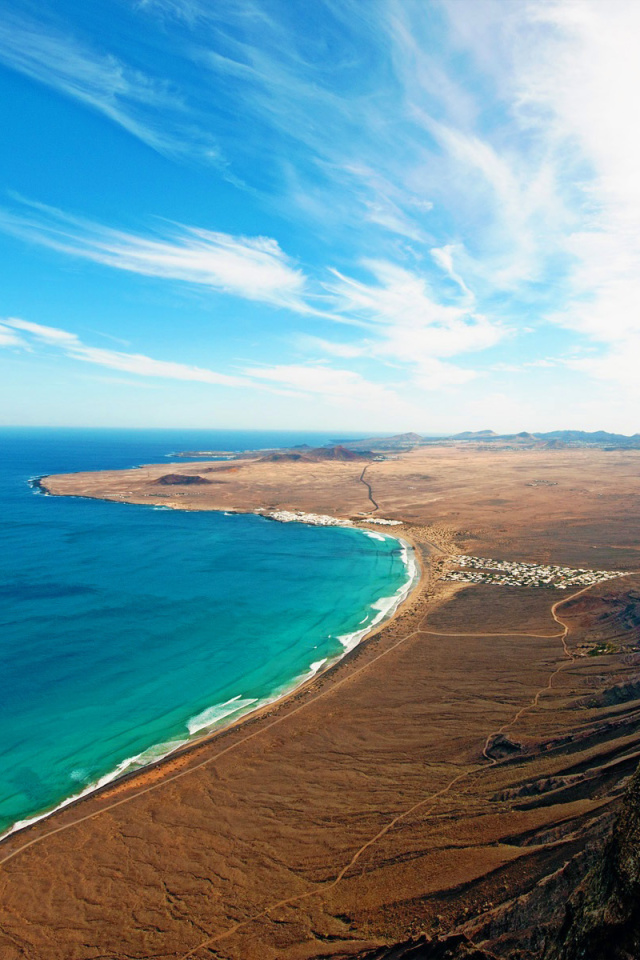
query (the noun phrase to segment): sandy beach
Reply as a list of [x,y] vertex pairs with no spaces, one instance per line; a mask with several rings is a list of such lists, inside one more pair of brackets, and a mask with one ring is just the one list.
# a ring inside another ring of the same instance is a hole
[[[553,911],[586,869],[615,812],[622,787],[638,760],[640,612],[638,454],[632,451],[419,451],[372,465],[366,474],[381,517],[403,521],[389,532],[413,543],[424,572],[419,584],[395,615],[336,664],[278,702],[138,774],[115,783],[4,841],[0,849],[0,943],[7,958],[256,958],[353,957],[411,934],[463,931],[496,947],[554,921]],[[104,497],[193,509],[302,510],[360,521],[373,508],[358,465],[339,463],[300,465],[249,462],[181,464],[174,471],[222,481],[168,489],[156,485],[167,464],[118,473],[71,475],[43,480],[53,494]],[[629,575],[575,591],[446,582],[439,578],[454,553],[625,571]],[[542,905],[540,882],[555,893]]]

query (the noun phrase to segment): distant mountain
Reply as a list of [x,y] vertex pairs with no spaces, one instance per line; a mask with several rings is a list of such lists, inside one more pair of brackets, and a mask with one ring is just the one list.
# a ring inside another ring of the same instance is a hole
[[330,461],[368,461],[374,456],[370,450],[363,451],[350,449],[342,445],[336,445],[331,447],[313,448],[307,447],[301,452],[296,452],[301,448],[292,448],[292,451],[276,451],[261,458],[261,462],[307,462]]
[[422,436],[413,432],[384,437],[350,440],[343,440],[341,445],[351,450],[371,450],[381,452],[402,452],[416,447],[467,444],[490,444],[494,447],[507,446],[517,448],[538,448],[559,449],[571,447],[597,447],[610,450],[617,449],[640,449],[640,433],[629,436],[601,431],[588,432],[573,430],[561,430],[535,434],[525,431],[512,434],[498,434],[491,430],[467,431],[447,436]]
[[565,443],[587,445],[606,446],[611,445],[634,448],[640,448],[640,434],[636,433],[630,436],[602,431],[589,432],[573,430],[557,431],[538,434],[542,438],[548,440],[559,440]]
[[155,482],[156,484],[169,486],[180,485],[202,485],[209,484],[212,482],[198,475],[167,474],[158,478]]
[[308,455],[300,453],[288,452],[278,452],[280,451],[261,457],[259,462],[291,462],[310,461],[311,459]]
[[362,450],[354,450],[342,445],[325,448],[317,448],[306,452],[305,457],[312,460],[352,461],[361,460],[367,460],[371,459],[373,455],[370,449]]
[[407,450],[425,443],[427,439],[414,432],[410,432],[388,437],[381,437],[350,440],[344,440],[340,445],[351,450],[365,450],[369,452],[372,450],[380,451]]

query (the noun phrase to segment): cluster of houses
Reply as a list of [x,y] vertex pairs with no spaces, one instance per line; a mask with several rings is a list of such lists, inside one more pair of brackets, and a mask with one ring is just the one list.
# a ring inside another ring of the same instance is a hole
[[514,586],[551,587],[562,590],[572,587],[587,586],[625,575],[623,571],[610,571],[579,569],[561,566],[499,560],[483,557],[460,555],[451,558],[451,562],[464,569],[450,570],[443,575],[442,580],[469,583],[490,583]]
[[[300,522],[312,525],[323,526],[353,526],[353,522],[345,518],[337,518],[330,516],[303,512],[299,511],[278,510],[273,512],[263,513],[263,515],[271,519],[281,522]],[[391,526],[402,525],[402,521],[368,517],[364,516],[361,521],[373,524]]]
[[388,519],[369,517],[362,517],[363,521],[370,524],[392,526],[402,525],[402,521]]
[[297,511],[279,510],[263,514],[270,519],[285,523],[290,522],[298,522],[320,526],[353,526],[352,522],[347,519],[341,519],[326,515],[322,515]]

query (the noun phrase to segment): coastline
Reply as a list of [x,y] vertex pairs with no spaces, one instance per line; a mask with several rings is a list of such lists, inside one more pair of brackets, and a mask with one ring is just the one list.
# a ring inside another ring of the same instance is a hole
[[[548,589],[439,582],[448,554],[491,557],[509,562],[637,571],[638,511],[634,511],[639,453],[563,451],[502,452],[428,449],[374,464],[367,474],[381,516],[400,519],[424,566],[423,585],[370,637],[280,701],[236,721],[156,763],[116,781],[6,839],[1,849],[3,905],[0,939],[4,952],[51,958],[106,956],[203,956],[212,952],[251,960],[362,956],[388,951],[419,932],[432,939],[464,934],[493,954],[512,942],[528,949],[559,911],[594,860],[637,756],[637,674],[640,657],[638,575],[597,585],[551,612]],[[54,494],[242,512],[303,511],[361,519],[369,505],[359,466],[337,463],[310,466],[263,462],[224,472],[196,465],[179,471],[212,479],[210,484],[161,485],[161,467],[47,478]],[[339,604],[345,627],[323,631],[335,639],[298,658],[289,675],[303,674],[311,661],[339,651],[336,634],[357,628],[358,611],[405,579],[396,544],[380,545],[396,562],[376,565],[375,587],[354,603],[349,566],[321,598],[323,608]],[[279,669],[268,684],[199,699],[202,706],[236,695],[265,696],[287,672]],[[201,518],[156,519],[160,543],[174,523],[198,533]],[[92,516],[92,506],[65,505],[76,527]],[[99,504],[106,526],[128,516]],[[592,655],[584,654],[596,625],[602,641]],[[44,520],[52,514],[44,501],[34,503]],[[287,613],[274,621],[274,631],[286,629]],[[272,531],[257,523],[267,546]],[[253,549],[250,529],[241,549]],[[295,538],[315,539],[299,527]]]
[[[153,745],[137,755],[121,761],[115,768],[76,794],[63,800],[51,809],[26,819],[18,821],[0,835],[0,845],[61,811],[94,797],[117,784],[134,785],[136,780],[159,768],[168,761],[185,756],[213,741],[221,735],[259,717],[273,707],[283,705],[340,664],[355,650],[377,634],[397,617],[406,603],[417,593],[424,580],[424,570],[419,560],[415,542],[405,535],[401,537],[371,529],[357,522],[344,523],[337,519],[333,525],[360,531],[371,539],[393,539],[401,545],[401,556],[407,575],[405,582],[392,596],[382,596],[369,605],[370,609],[379,611],[372,621],[360,630],[338,637],[343,649],[337,656],[312,663],[308,672],[295,678],[262,700],[253,701],[239,712],[234,708],[196,729],[193,734],[181,739]],[[43,483],[47,476],[29,478],[28,483],[36,495],[55,496]],[[195,720],[212,711],[219,711],[239,698],[235,698],[225,703],[213,705],[187,721],[187,728]],[[280,522],[284,522],[257,511],[213,511],[231,514],[250,514]],[[312,521],[296,518],[295,522],[318,525]],[[157,509],[156,504],[135,504]],[[181,510],[181,504],[165,508]],[[79,497],[83,499],[107,499],[96,497]],[[198,729],[208,728],[205,733],[198,734]],[[225,724],[227,716],[233,717]]]

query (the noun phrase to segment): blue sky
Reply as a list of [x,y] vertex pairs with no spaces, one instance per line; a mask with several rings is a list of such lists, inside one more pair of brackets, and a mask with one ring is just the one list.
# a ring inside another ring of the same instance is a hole
[[640,83],[640,3],[632,2],[461,0],[125,0],[8,0],[0,27],[0,265],[0,420],[1,424],[282,428],[442,432],[470,429],[607,429],[630,433],[640,430],[640,140],[636,120]]

